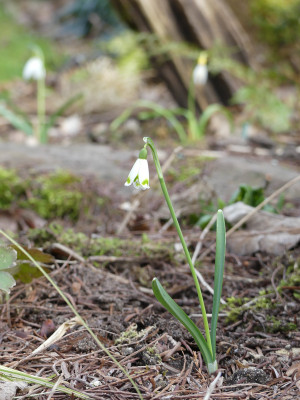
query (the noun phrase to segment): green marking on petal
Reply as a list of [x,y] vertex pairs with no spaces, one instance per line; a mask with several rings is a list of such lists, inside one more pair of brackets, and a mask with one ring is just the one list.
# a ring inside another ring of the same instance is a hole
[[130,184],[130,178],[128,176],[126,183]]
[[145,185],[149,185],[149,180],[146,179],[140,184]]

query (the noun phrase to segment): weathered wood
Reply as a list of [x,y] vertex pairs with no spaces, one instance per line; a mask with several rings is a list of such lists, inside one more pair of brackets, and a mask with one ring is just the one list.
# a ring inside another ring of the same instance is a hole
[[[230,9],[224,1],[220,0],[112,0],[115,7],[131,28],[144,32],[154,33],[162,44],[166,44],[170,42],[189,42],[197,46],[201,49],[209,49],[216,43],[220,43],[230,47],[235,47],[237,51],[234,57],[245,64],[251,65],[251,45],[247,35]],[[159,56],[152,57],[153,64],[164,81],[175,99],[182,106],[186,106],[189,85],[194,63],[170,51],[168,55],[170,60],[162,62]],[[224,73],[223,73],[215,76],[211,76],[208,83],[197,97],[199,107],[203,109],[207,104],[219,101],[226,104],[238,86],[238,82]]]

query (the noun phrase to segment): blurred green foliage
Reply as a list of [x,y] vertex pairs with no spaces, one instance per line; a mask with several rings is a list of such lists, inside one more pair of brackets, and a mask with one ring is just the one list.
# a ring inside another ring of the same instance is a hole
[[19,196],[25,195],[25,191],[26,189],[27,183],[20,178],[16,173],[16,172],[12,170],[8,170],[0,167],[0,209],[4,210],[5,209],[9,209],[13,203],[17,201],[21,197]]
[[264,41],[277,49],[287,45],[293,45],[299,43],[300,37],[300,0],[251,0],[251,8],[253,21],[259,29],[259,36]]
[[149,58],[141,44],[140,38],[140,34],[128,30],[124,30],[121,34],[116,35],[112,37],[108,40],[103,41],[99,41],[97,45],[99,46],[101,50],[107,53],[117,60],[118,65],[120,69],[124,72],[135,74],[149,67]]
[[232,99],[233,104],[243,104],[245,108],[245,111],[249,121],[256,123],[275,133],[287,132],[291,126],[291,120],[292,108],[287,104],[282,101],[268,85],[257,85],[257,84],[243,87],[236,92]]
[[283,83],[285,79],[279,70],[275,71],[274,67],[270,68],[262,68],[254,70],[241,64],[234,59],[234,49],[226,48],[217,43],[210,51],[210,59],[209,66],[211,74],[216,74],[225,71],[237,78],[244,84],[234,95],[232,99],[232,104],[239,104],[245,106],[245,121],[256,124],[275,133],[288,132],[291,128],[291,117],[296,103],[296,99],[285,102],[277,95],[276,89]]
[[54,50],[54,46],[46,38],[42,38],[40,35],[34,34],[24,27],[20,25],[15,21],[13,16],[9,14],[5,8],[3,2],[0,6],[0,22],[1,32],[0,43],[1,51],[0,74],[0,81],[7,81],[16,77],[22,77],[22,70],[25,63],[31,54],[30,45],[35,44],[37,45],[42,49],[45,56],[46,65],[51,66],[59,64],[61,60],[61,56]]

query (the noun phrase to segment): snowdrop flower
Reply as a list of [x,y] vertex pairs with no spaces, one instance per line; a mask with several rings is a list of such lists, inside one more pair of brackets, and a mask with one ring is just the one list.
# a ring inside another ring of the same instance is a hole
[[26,63],[23,69],[23,77],[26,81],[31,79],[35,80],[39,80],[45,78],[46,74],[46,72],[43,61],[40,57],[34,57],[30,58]]
[[205,52],[201,52],[198,59],[196,67],[194,68],[193,75],[193,81],[196,86],[204,86],[206,83],[208,79],[207,57],[207,55]]
[[132,184],[136,189],[140,189],[145,190],[150,188],[149,183],[149,171],[147,159],[147,152],[146,148],[144,148],[139,152],[139,157],[134,164],[131,170],[125,183],[125,186],[129,186]]

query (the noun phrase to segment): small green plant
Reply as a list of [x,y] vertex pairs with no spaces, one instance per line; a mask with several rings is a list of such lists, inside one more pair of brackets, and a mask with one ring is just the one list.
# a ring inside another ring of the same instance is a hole
[[46,70],[44,60],[44,55],[41,49],[37,46],[33,46],[34,56],[29,59],[26,63],[23,70],[23,78],[26,80],[33,80],[37,82],[37,123],[34,127],[29,118],[25,113],[13,106],[8,107],[5,101],[0,104],[0,114],[5,118],[16,128],[24,132],[28,136],[34,137],[37,143],[47,143],[48,139],[48,131],[56,122],[58,117],[59,117],[70,107],[82,97],[82,96],[78,94],[69,99],[55,112],[50,117],[46,123]]
[[221,210],[218,211],[217,218],[217,229],[214,288],[213,305],[211,325],[209,329],[209,327],[206,310],[200,286],[192,260],[185,241],[170,198],[164,179],[156,149],[151,138],[145,136],[144,140],[145,144],[143,148],[139,153],[139,157],[132,168],[126,181],[125,186],[133,184],[135,188],[144,190],[149,189],[149,173],[147,159],[147,146],[151,149],[161,188],[171,214],[172,218],[183,248],[184,253],[188,262],[195,285],[202,313],[205,332],[205,338],[196,325],[168,294],[160,283],[158,279],[154,278],[152,282],[152,287],[154,294],[157,299],[177,320],[183,324],[193,337],[200,351],[207,366],[209,373],[215,372],[218,368],[216,358],[216,333],[222,288],[223,280],[225,256],[225,242],[226,238],[224,217]]
[[[130,116],[136,108],[140,108],[149,109],[139,112],[139,118],[143,120],[161,117],[165,118],[175,130],[181,143],[186,143],[188,139],[192,140],[201,139],[204,135],[209,121],[213,114],[220,112],[226,116],[232,125],[232,121],[233,121],[231,113],[224,107],[218,104],[212,104],[207,107],[199,118],[196,113],[189,109],[182,108],[178,108],[170,110],[153,102],[146,100],[139,100],[126,110],[110,124],[111,130],[116,131]],[[185,126],[177,117],[184,117],[188,125],[188,134],[186,134]]]
[[[205,52],[201,52],[196,66],[194,69],[188,93],[188,108],[183,108],[179,107],[170,110],[151,101],[145,100],[140,100],[134,103],[131,107],[127,108],[124,112],[111,123],[111,130],[114,131],[129,118],[133,111],[137,108],[143,108],[144,110],[139,113],[139,118],[142,120],[151,119],[159,117],[165,118],[175,130],[180,141],[184,144],[188,140],[200,140],[205,134],[208,123],[213,114],[220,112],[226,116],[233,128],[233,121],[232,114],[223,106],[219,104],[214,104],[208,105],[200,116],[197,115],[195,89],[205,85],[208,78],[207,59],[207,55]],[[186,135],[185,124],[180,121],[180,118],[187,122],[188,133]]]

